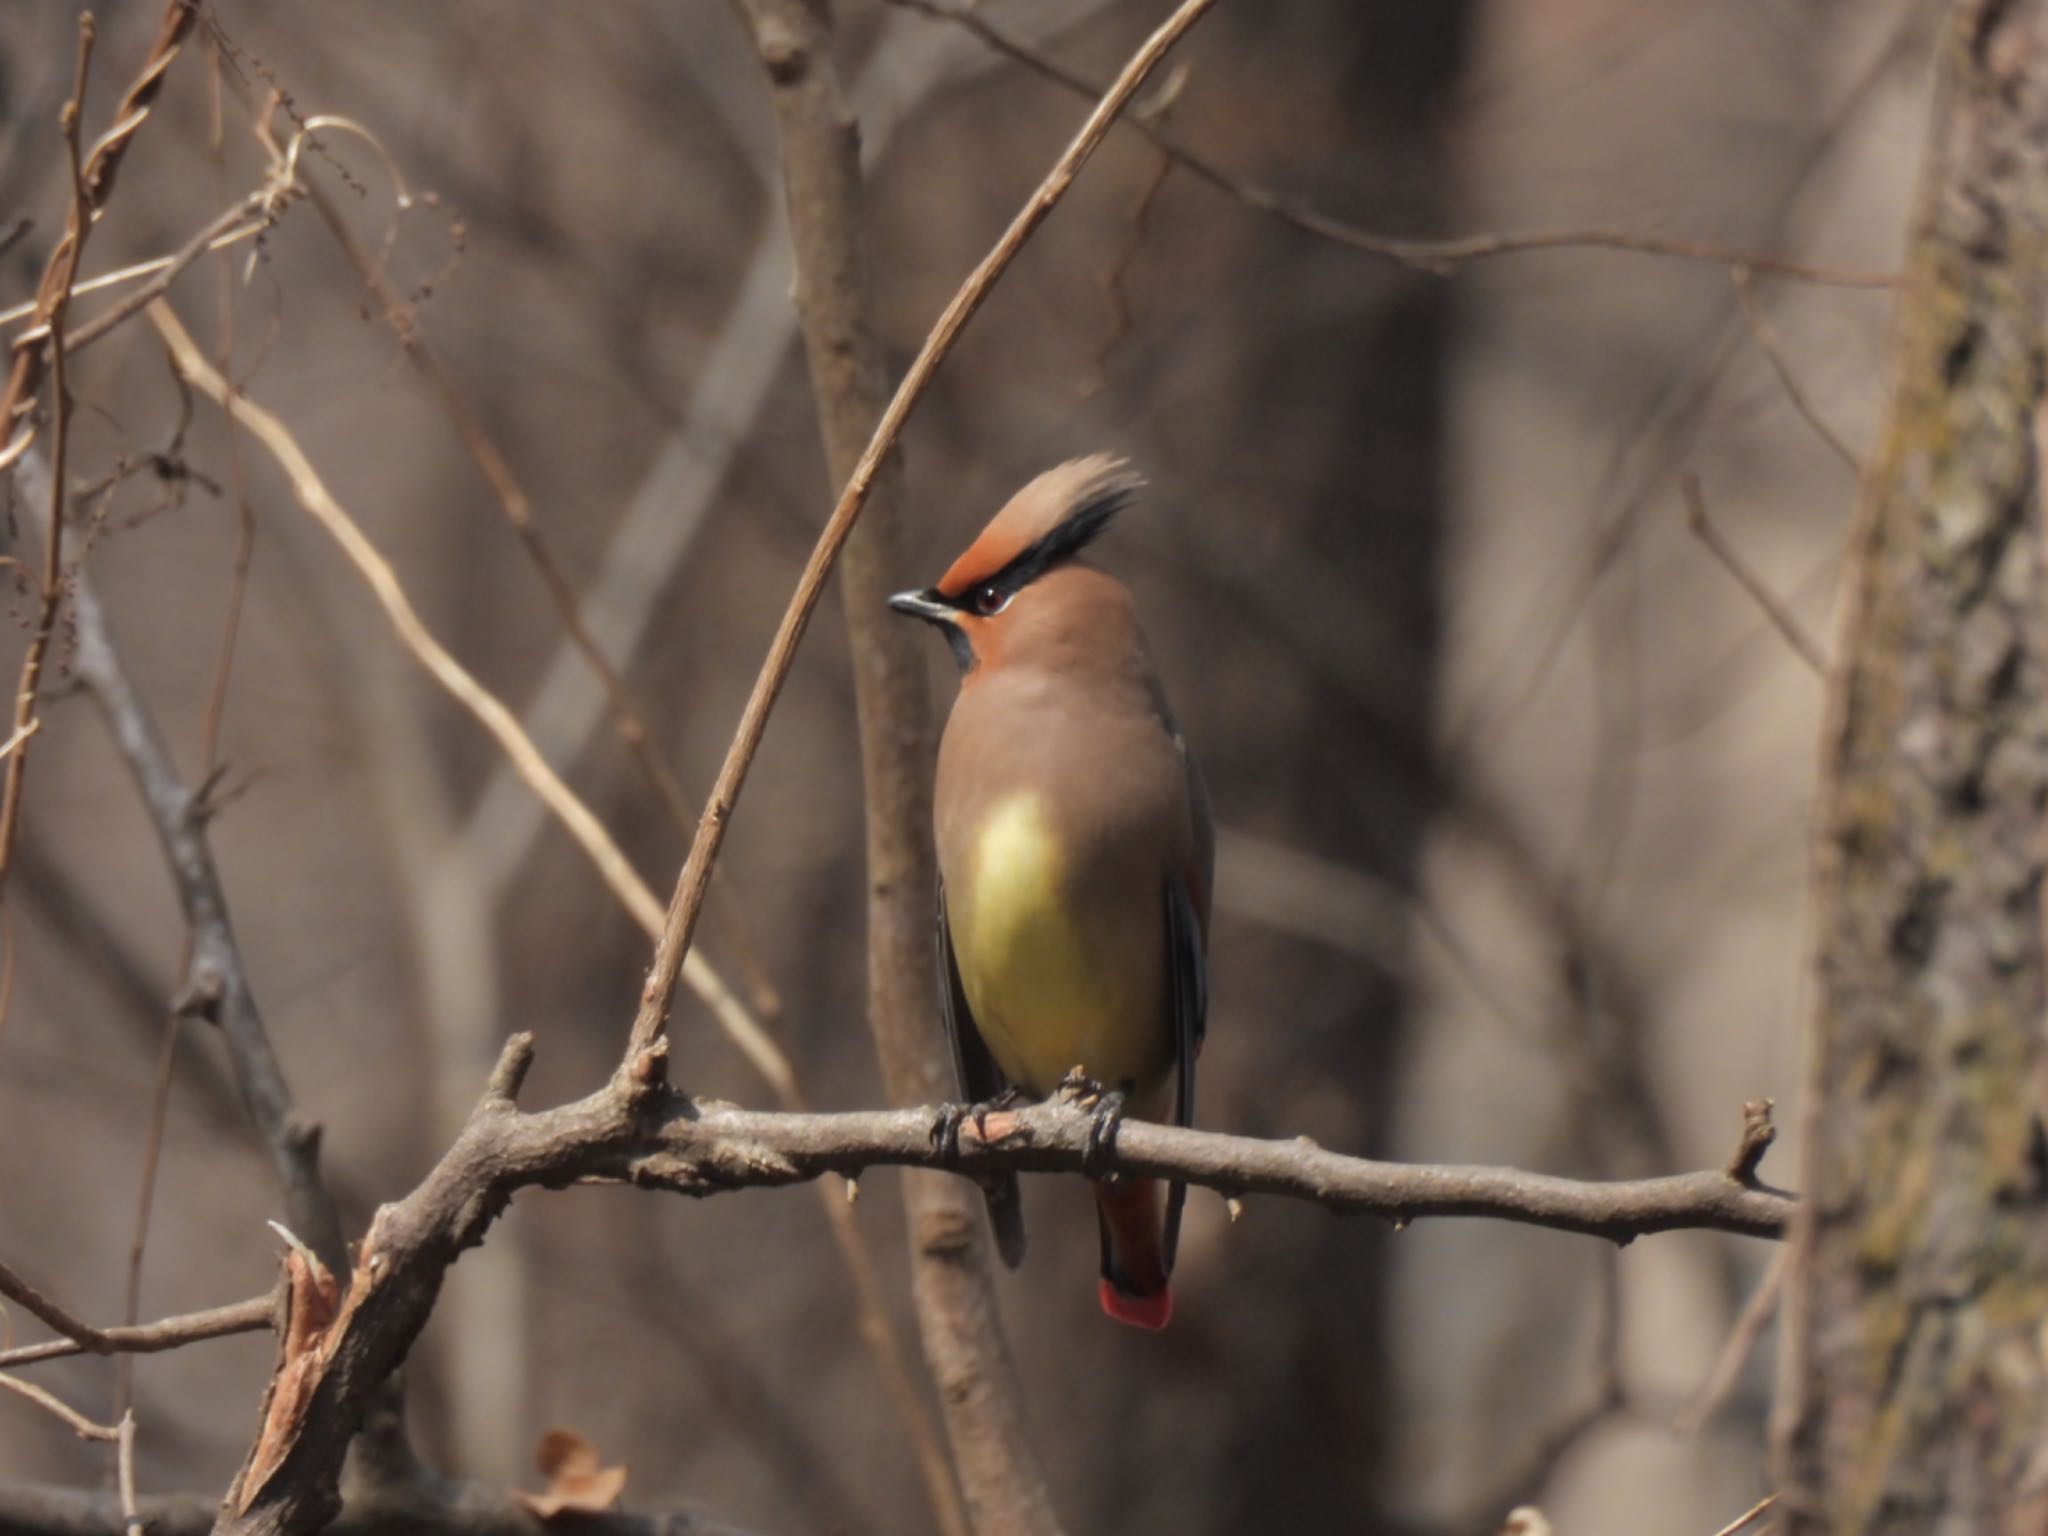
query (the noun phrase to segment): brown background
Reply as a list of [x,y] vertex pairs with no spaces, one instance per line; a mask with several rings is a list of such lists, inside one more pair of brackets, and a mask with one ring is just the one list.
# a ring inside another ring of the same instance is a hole
[[[1719,527],[1823,638],[1853,481],[1787,401],[1716,265],[1580,250],[1506,258],[1440,281],[1290,230],[1176,171],[1138,218],[1158,156],[1128,132],[1114,138],[970,331],[906,436],[913,564],[901,584],[929,581],[1014,484],[1059,458],[1107,447],[1132,456],[1155,488],[1100,552],[1134,586],[1224,826],[1203,1121],[1365,1152],[1620,1176],[1719,1162],[1747,1097],[1794,1094],[1804,837],[1820,686],[1684,524],[1677,477],[1698,472]],[[571,577],[590,584],[632,529],[683,533],[622,562],[649,594],[627,671],[687,783],[707,784],[829,495],[790,318],[768,108],[739,24],[713,3],[219,3],[246,84],[368,127],[429,206],[399,217],[378,156],[338,129],[311,164],[406,288],[434,278],[416,318],[511,459]],[[1112,1328],[1095,1311],[1092,1225],[1077,1187],[1031,1187],[1034,1253],[1002,1295],[1054,1493],[1075,1532],[1490,1530],[1509,1500],[1536,1496],[1569,1532],[1710,1532],[1760,1495],[1764,1359],[1702,1433],[1671,1431],[1769,1256],[1759,1244],[1692,1236],[1649,1239],[1621,1255],[1612,1315],[1596,1243],[1486,1224],[1386,1229],[1260,1201],[1232,1228],[1213,1197],[1193,1200],[1174,1329],[1158,1339]],[[618,1052],[647,945],[474,729],[404,658],[356,580],[251,448],[257,551],[222,743],[235,796],[213,831],[261,1001],[355,1229],[428,1167],[510,1029],[539,1034],[533,1102],[582,1092]],[[1171,130],[1237,173],[1403,235],[1587,225],[1692,236],[1867,268],[1895,262],[1925,106],[1927,5],[1585,0],[1239,4],[1196,32]],[[697,1205],[622,1190],[529,1196],[456,1274],[412,1371],[417,1438],[448,1471],[527,1482],[533,1441],[564,1423],[631,1465],[635,1505],[691,1503],[768,1532],[925,1530],[912,1461],[876,1387],[813,1196],[757,1192]],[[0,1252],[95,1320],[118,1311],[163,1001],[175,983],[181,928],[157,850],[95,716],[60,700],[34,749],[23,855],[8,894],[19,973],[0,1043]],[[521,710],[563,649],[557,622],[487,489],[311,209],[297,207],[232,274],[237,368],[395,562],[432,627]],[[863,0],[840,7],[842,57],[871,153],[876,296],[897,365],[1081,118],[1083,105],[938,21]],[[792,677],[728,841],[726,885],[784,1005],[784,1036],[821,1107],[880,1101],[862,997],[860,797],[840,614],[828,602]],[[273,1273],[279,1200],[208,1037],[181,1048],[144,1295],[149,1316],[253,1294]],[[139,680],[192,765],[229,585],[233,508],[198,488],[174,511],[146,476],[123,488],[91,557]],[[86,264],[95,272],[173,248],[262,174],[232,82],[222,166],[208,154],[211,64],[195,46],[134,153]],[[0,269],[5,302],[28,297],[59,215],[72,8],[43,3],[0,12],[0,211],[39,221]],[[246,1448],[272,1347],[238,1339],[139,1365],[143,1488],[220,1488]],[[1819,411],[1860,447],[1884,366],[1885,296],[1760,277],[1755,292]],[[176,403],[157,345],[138,324],[77,364],[79,477],[162,442]],[[601,722],[549,751],[664,891],[683,843]],[[1159,15],[1154,5],[994,3],[987,13],[1103,80]],[[105,1461],[26,1405],[0,1398],[0,1475],[94,1484]],[[698,1010],[678,1020],[678,1076],[691,1090],[765,1103],[766,1091]],[[156,6],[102,4],[101,87],[141,57]],[[907,1319],[893,1178],[873,1177],[858,1208]],[[1603,1315],[1615,1316],[1623,1407],[1541,1459],[1598,1388]],[[218,337],[220,276],[202,265],[173,294],[196,333]],[[111,1369],[77,1361],[39,1377],[91,1412],[109,1401]],[[188,444],[194,468],[230,480],[220,423],[202,408]],[[728,911],[703,942],[730,973],[738,940]]]

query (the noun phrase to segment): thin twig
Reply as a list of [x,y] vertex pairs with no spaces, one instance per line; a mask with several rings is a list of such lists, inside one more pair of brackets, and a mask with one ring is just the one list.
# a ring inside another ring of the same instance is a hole
[[[74,673],[106,720],[117,747],[135,779],[163,849],[191,936],[191,964],[182,980],[176,1006],[218,1022],[243,1105],[270,1154],[281,1181],[291,1224],[338,1274],[347,1274],[348,1258],[335,1208],[319,1168],[319,1128],[299,1114],[258,1007],[229,913],[225,890],[208,841],[202,795],[186,784],[157,723],[129,677],[92,584],[82,570],[72,576],[71,595],[77,633]],[[21,460],[25,479],[43,467],[32,453]]]
[[[150,310],[182,376],[223,408],[266,447],[286,473],[301,504],[337,542],[376,595],[399,639],[438,683],[478,719],[542,801],[563,822],[619,901],[653,939],[660,931],[661,911],[658,899],[596,816],[545,760],[508,709],[464,668],[424,625],[390,565],[329,491],[284,423],[230,387],[165,305]],[[809,1106],[787,1055],[733,993],[709,962],[692,954],[683,975],[719,1025],[789,1110],[802,1111]],[[881,1317],[880,1287],[864,1240],[836,1192],[824,1189],[820,1195],[835,1245],[848,1268],[857,1307]],[[863,1329],[872,1346],[887,1349],[887,1337],[877,1337],[871,1324]]]
[[1686,473],[1681,479],[1688,528],[1708,551],[1716,557],[1816,677],[1827,678],[1828,664],[1824,651],[1729,542],[1721,534],[1709,518],[1698,474]]
[[1830,426],[1811,400],[1787,360],[1778,334],[1756,298],[1750,267],[1738,263],[1729,271],[1741,311],[1753,337],[1797,412],[1848,469],[1853,479],[1860,479],[1863,467],[1860,458],[1835,429]]
[[1777,1495],[1773,1494],[1766,1496],[1738,1517],[1715,1532],[1713,1536],[1733,1536],[1750,1526],[1773,1507],[1777,1501]]
[[[1227,170],[1174,140],[1156,123],[1134,114],[1126,121],[1153,141],[1169,160],[1246,206],[1305,232],[1422,273],[1446,278],[1472,261],[1552,250],[1599,249],[1717,264],[1823,285],[1868,289],[1893,289],[1900,281],[1895,273],[1808,263],[1716,243],[1612,229],[1585,228],[1478,234],[1446,240],[1404,239],[1364,229]],[[975,13],[926,0],[887,0],[890,4],[960,26],[1000,53],[1068,92],[1093,100],[1103,95],[1102,89],[1036,47]]]
[[[626,670],[644,642],[742,446],[749,440],[782,370],[796,327],[790,295],[794,272],[782,219],[769,216],[758,225],[733,297],[678,410],[679,426],[656,449],[611,526],[598,567],[585,583],[579,603],[585,623],[615,664]],[[967,40],[892,13],[884,17],[851,95],[865,165],[878,164],[898,131],[952,73],[945,67]],[[463,823],[459,852],[490,900],[500,897],[524,864],[547,817],[507,762],[498,757]],[[565,640],[557,644],[521,707],[522,723],[551,761],[575,762],[604,714],[602,696],[591,687],[579,653]],[[1035,8],[1031,24],[1051,26],[1103,7],[1107,0]]]
[[123,1408],[117,1430],[117,1486],[123,1518],[125,1536],[143,1536],[143,1522],[138,1511],[134,1467],[134,1454],[136,1423],[132,1410]]
[[[597,678],[618,735],[677,831],[687,838],[694,819],[693,799],[656,743],[646,711],[584,617],[574,587],[544,533],[528,495],[504,453],[417,322],[413,306],[392,287],[383,263],[359,241],[332,195],[310,179],[300,185],[366,289],[412,365],[429,384],[467,452],[493,494],[555,608],[567,640]],[[768,976],[746,918],[721,883],[732,951],[745,975],[755,1010],[771,1019],[780,1013],[780,995]],[[271,137],[258,131],[265,150],[281,160],[281,152]]]
[[[14,702],[13,729],[22,746],[6,759],[4,784],[0,784],[0,893],[4,891],[18,837],[27,763],[27,733],[35,719],[43,676],[65,592],[63,536],[70,411],[62,330],[79,261],[91,224],[80,141],[80,122],[97,27],[90,12],[80,14],[76,70],[72,93],[60,113],[71,194],[65,234],[45,273],[45,297],[36,311],[48,334],[41,354],[47,356],[51,427],[49,513],[45,530],[45,552],[37,617],[22,663]],[[8,414],[0,409],[0,423]]]
[[116,1440],[118,1432],[114,1428],[96,1423],[74,1409],[43,1387],[0,1371],[0,1387],[12,1392],[39,1406],[62,1421],[82,1439],[110,1442]]
[[84,1353],[131,1354],[161,1353],[206,1340],[269,1329],[274,1326],[277,1304],[275,1295],[264,1295],[236,1303],[131,1326],[126,1325],[91,1331],[92,1344],[73,1336],[0,1350],[0,1369]]
[[1216,2],[1212,0],[1184,0],[1139,48],[989,253],[967,278],[938,319],[903,378],[823,530],[786,609],[726,755],[672,897],[629,1041],[628,1058],[639,1055],[663,1030],[723,836],[773,708],[834,563],[866,501],[876,475],[910,415],[962,331],[1035,230],[1061,200],[1122,109],[1178,39]]
[[[147,119],[167,73],[199,13],[198,0],[167,0],[155,41],[142,66],[117,105],[111,126],[95,141],[73,178],[88,226],[105,207],[122,162],[140,126]],[[76,266],[83,230],[77,240],[65,239],[46,265],[35,302],[36,324],[12,340],[12,359],[5,385],[0,387],[0,435],[8,439],[0,452],[0,471],[14,465],[34,439],[35,429],[28,415],[49,364],[52,316],[76,279]],[[74,108],[82,99],[82,92],[73,92]]]
[[[201,351],[167,304],[160,300],[148,310],[182,376],[261,443],[285,472],[301,505],[335,541],[371,589],[399,639],[441,687],[476,718],[593,863],[603,881],[651,937],[661,932],[660,902],[599,819],[544,758],[508,708],[470,673],[424,624],[390,564],[331,493],[284,422],[231,387]],[[723,1029],[780,1096],[796,1091],[788,1059],[705,959],[692,954],[683,974]]]
[[[174,253],[100,280],[149,276],[150,280],[122,296],[118,302],[74,328],[64,342],[73,353],[104,338],[163,294],[190,265],[209,252],[225,252],[236,243],[272,229],[288,195],[267,189],[253,193],[224,211]],[[87,291],[82,284],[75,292]]]
[[[249,499],[240,440],[230,433],[226,445],[237,531],[230,586],[212,680],[202,721],[198,781],[210,784],[219,769],[219,742],[253,553],[255,518]],[[140,1316],[142,1275],[169,1108],[170,1092],[184,1015],[174,1007],[164,1013],[127,1265],[122,1322],[133,1326]],[[187,250],[218,249],[219,365],[224,375],[232,369],[234,345],[233,261],[224,250],[201,236]],[[224,191],[226,180],[220,89],[220,53],[217,46],[208,51],[210,94],[209,154],[216,186]],[[117,1410],[126,1414],[133,1399],[133,1358],[125,1355],[118,1361],[115,1399]],[[193,958],[189,930],[184,939],[177,973],[187,974]],[[181,438],[192,408],[189,392],[180,391],[185,412],[176,435]],[[253,195],[250,202],[273,203],[269,192]],[[174,265],[164,276],[165,287],[179,268]]]
[[15,1302],[48,1326],[85,1349],[96,1353],[105,1352],[106,1334],[77,1318],[64,1308],[44,1295],[4,1262],[0,1262],[0,1295]]
[[1763,1277],[1744,1304],[1719,1353],[1712,1368],[1696,1395],[1674,1421],[1673,1429],[1681,1435],[1692,1436],[1718,1411],[1762,1334],[1776,1314],[1783,1285],[1786,1253],[1782,1248],[1773,1255]]
[[[177,251],[76,281],[71,290],[74,299],[154,276],[161,278],[147,291],[152,298],[199,255],[228,248],[265,232],[271,225],[267,218],[237,225],[225,213],[210,222],[197,238]],[[67,339],[73,354],[105,333],[104,314],[74,329]],[[0,310],[0,326],[32,317],[36,308],[33,300]]]

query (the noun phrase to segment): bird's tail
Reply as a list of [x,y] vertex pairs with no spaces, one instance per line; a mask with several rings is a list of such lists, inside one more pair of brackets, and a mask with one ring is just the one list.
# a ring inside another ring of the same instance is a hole
[[1106,1314],[1118,1321],[1155,1331],[1166,1327],[1174,1310],[1168,1278],[1170,1263],[1164,1247],[1164,1186],[1158,1180],[1121,1177],[1095,1183],[1103,1266],[1098,1298]]

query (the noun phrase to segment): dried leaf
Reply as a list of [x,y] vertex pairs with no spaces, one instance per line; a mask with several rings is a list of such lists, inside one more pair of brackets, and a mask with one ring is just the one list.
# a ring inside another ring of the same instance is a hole
[[624,1465],[605,1467],[595,1446],[574,1431],[558,1428],[545,1433],[536,1450],[536,1463],[549,1484],[539,1495],[514,1489],[514,1497],[541,1520],[551,1520],[566,1513],[595,1514],[616,1507],[625,1487],[628,1469]]

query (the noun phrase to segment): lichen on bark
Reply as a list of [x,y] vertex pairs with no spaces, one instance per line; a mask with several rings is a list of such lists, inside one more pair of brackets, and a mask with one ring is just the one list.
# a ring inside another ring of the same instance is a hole
[[2048,1177],[2042,1146],[2042,812],[2048,804],[2048,691],[2036,432],[2048,367],[2048,0],[1970,0],[1954,7],[1942,47],[1928,154],[1898,316],[1889,414],[1867,480],[1851,562],[1816,824],[1815,1003],[1803,1186],[1811,1203],[1796,1235],[1780,1435],[1783,1524],[1795,1532],[2005,1530],[2038,1524],[2038,1459],[2048,1415]]

